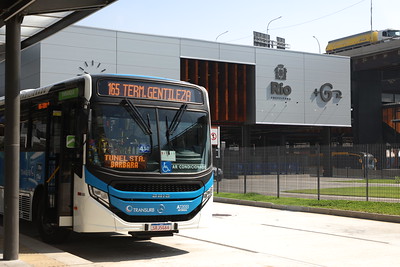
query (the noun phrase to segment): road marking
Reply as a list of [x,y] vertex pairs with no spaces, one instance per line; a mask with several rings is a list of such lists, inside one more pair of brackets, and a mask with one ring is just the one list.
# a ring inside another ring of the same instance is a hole
[[351,236],[335,234],[323,232],[314,231],[310,230],[294,228],[290,227],[281,226],[266,224],[261,224],[261,225],[269,227],[273,227],[278,228],[291,230],[305,232],[318,234],[325,235],[334,236],[344,238],[360,240],[370,242],[385,244],[389,244],[389,242],[380,241],[376,240],[362,238]]

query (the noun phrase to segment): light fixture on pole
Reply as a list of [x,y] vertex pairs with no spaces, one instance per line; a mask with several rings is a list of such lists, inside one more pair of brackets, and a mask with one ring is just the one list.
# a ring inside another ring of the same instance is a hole
[[271,22],[279,19],[283,17],[281,16],[278,17],[273,19],[268,22],[267,27],[267,32],[266,32],[268,35],[269,27],[269,26]]
[[314,35],[313,38],[317,41],[319,50],[319,54],[321,54],[321,50],[319,41]]
[[229,32],[230,31],[226,31],[220,34],[216,37],[215,41],[217,41],[217,40],[220,36]]

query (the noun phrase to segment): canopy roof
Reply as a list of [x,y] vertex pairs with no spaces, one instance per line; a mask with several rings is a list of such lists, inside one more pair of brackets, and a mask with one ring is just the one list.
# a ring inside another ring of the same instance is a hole
[[2,0],[0,3],[0,62],[5,59],[5,51],[6,29],[5,25],[8,19],[18,14],[24,15],[23,21],[21,27],[21,49],[26,48],[38,42],[85,17],[110,4],[117,0]]

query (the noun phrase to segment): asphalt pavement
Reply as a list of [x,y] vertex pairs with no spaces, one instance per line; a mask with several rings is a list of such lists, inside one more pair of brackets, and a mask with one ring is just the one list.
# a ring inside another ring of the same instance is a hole
[[[31,237],[21,234],[19,242],[20,247],[19,252],[19,259],[10,261],[3,260],[4,237],[4,231],[3,227],[0,227],[0,266],[36,266],[45,267],[80,266],[80,267],[95,266],[96,265],[92,262],[56,248]],[[244,205],[268,208],[305,212],[317,213],[341,216],[350,217],[373,220],[400,223],[400,216],[395,216],[348,211],[343,211],[327,209],[291,206],[277,205],[269,203],[265,203],[250,201],[239,200],[220,198],[214,198],[214,202],[219,202],[240,205]]]

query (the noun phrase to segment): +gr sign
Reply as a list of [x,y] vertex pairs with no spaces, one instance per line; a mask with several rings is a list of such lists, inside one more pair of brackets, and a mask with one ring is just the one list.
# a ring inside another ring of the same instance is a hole
[[319,95],[322,101],[324,102],[328,102],[334,97],[338,99],[342,98],[342,92],[339,90],[333,90],[333,85],[330,83],[326,83],[322,85],[321,86],[318,90],[317,87],[314,91],[314,95],[317,96]]

